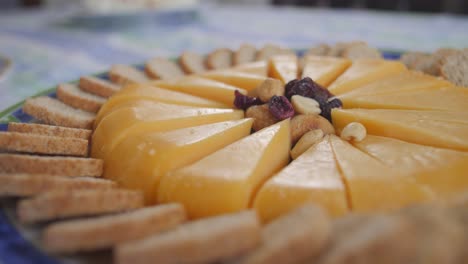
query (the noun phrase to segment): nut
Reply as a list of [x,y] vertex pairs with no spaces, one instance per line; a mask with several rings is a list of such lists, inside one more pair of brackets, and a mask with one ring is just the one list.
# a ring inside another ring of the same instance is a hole
[[311,130],[321,129],[325,135],[330,134],[335,134],[335,130],[331,123],[325,118],[319,115],[311,114],[306,115],[297,115],[291,119],[291,140],[293,145],[306,133]]
[[257,131],[274,124],[278,122],[279,120],[274,117],[270,112],[268,104],[264,104],[262,105],[257,105],[249,107],[246,112],[246,117],[249,117],[254,119],[254,121],[252,127],[254,131]]
[[340,135],[341,138],[348,141],[353,141],[357,142],[361,141],[366,137],[367,133],[365,126],[360,123],[356,122],[352,122],[352,123],[347,124],[342,131]]
[[250,95],[258,97],[262,102],[268,102],[272,96],[276,95],[279,96],[283,96],[285,92],[285,90],[284,86],[280,80],[272,78],[266,78],[260,85],[250,92]]
[[324,132],[320,129],[316,129],[307,132],[301,137],[294,147],[290,152],[291,158],[295,159],[302,154],[312,146],[320,141],[321,141],[324,136]]
[[321,113],[321,111],[319,103],[315,100],[314,99],[298,95],[295,95],[291,97],[291,102],[296,113],[301,114],[317,114],[317,115]]

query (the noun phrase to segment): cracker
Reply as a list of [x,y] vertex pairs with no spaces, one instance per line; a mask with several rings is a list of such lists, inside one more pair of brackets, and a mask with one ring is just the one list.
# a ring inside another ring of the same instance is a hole
[[144,201],[142,192],[116,189],[111,189],[107,190],[84,190],[62,191],[52,191],[41,194],[33,198],[22,200],[18,203],[17,210],[19,221],[23,223],[32,223],[74,217],[95,215],[119,212],[142,207],[144,205]]
[[81,76],[79,82],[79,87],[84,91],[103,97],[108,98],[121,89],[121,86],[113,83],[109,81],[99,78],[91,76]]
[[271,44],[266,44],[259,50],[258,51],[256,55],[256,61],[268,60],[272,57],[276,55],[296,55],[293,51],[289,49],[283,48],[279,46]]
[[209,263],[233,257],[244,253],[256,247],[260,241],[260,226],[258,218],[254,211],[245,211],[238,213],[225,215],[199,220],[180,226],[174,230],[158,235],[151,236],[144,239],[119,245],[114,251],[116,263]]
[[68,138],[21,133],[17,132],[0,132],[0,150],[4,150],[12,152],[22,152],[40,154],[66,155],[75,156],[88,156],[88,140],[76,138]]
[[98,189],[103,190],[117,187],[117,185],[114,181],[88,177],[77,177],[71,178],[37,174],[0,174],[0,196],[15,197],[20,197],[36,195],[45,192],[55,190],[69,191],[83,189]]
[[145,73],[141,71],[134,67],[128,65],[116,64],[117,65],[113,65],[109,71],[109,79],[113,82],[117,84],[124,85],[134,83],[145,83],[150,81],[151,79],[147,77]]
[[0,173],[18,173],[43,174],[72,177],[85,176],[101,177],[103,171],[103,161],[99,159],[72,157],[48,156],[27,155],[0,153]]
[[456,85],[464,87],[468,87],[468,50],[462,51],[452,55],[446,57],[441,64],[440,68],[440,72],[443,77]]
[[86,111],[96,113],[105,102],[106,98],[89,93],[82,90],[77,86],[73,84],[64,83],[58,85],[57,92],[57,98],[64,103],[72,107]]
[[174,228],[186,220],[186,215],[184,207],[180,204],[166,204],[158,206],[149,207],[123,213],[86,219],[71,220],[53,224],[46,228],[43,234],[43,243],[47,251],[53,253],[72,253],[82,251],[88,251],[109,248],[117,244],[143,238],[143,237],[163,232]]
[[330,50],[330,46],[326,44],[322,43],[312,47],[307,50],[304,57],[307,56],[313,55],[314,56],[325,56],[328,52]]
[[379,50],[375,49],[377,48],[370,47],[366,45],[350,45],[352,46],[345,47],[343,51],[342,52],[342,57],[352,59],[352,60],[364,58],[377,59],[381,59],[382,55]]
[[184,51],[179,58],[179,64],[184,71],[188,74],[199,74],[204,72],[207,70],[204,61],[204,57],[196,53],[188,51]]
[[233,57],[233,65],[239,65],[247,63],[252,62],[255,60],[257,50],[255,46],[248,44],[242,44],[239,48],[239,49],[234,52]]
[[22,123],[10,122],[8,125],[8,132],[15,132],[38,135],[59,137],[70,138],[79,138],[89,140],[92,130],[86,129],[69,128],[65,127],[31,123]]
[[179,66],[179,65],[172,61],[164,58],[153,58],[146,63],[145,67],[145,71],[147,75],[154,79],[164,79],[162,80],[171,79],[175,79],[181,77],[185,75],[183,71]]
[[208,69],[223,69],[230,68],[232,65],[232,60],[233,52],[229,49],[225,48],[221,48],[213,51],[209,54],[208,55],[206,59],[206,65]]

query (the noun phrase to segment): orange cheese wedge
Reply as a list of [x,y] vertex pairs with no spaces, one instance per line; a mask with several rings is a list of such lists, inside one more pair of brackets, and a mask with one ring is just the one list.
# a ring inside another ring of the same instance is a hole
[[171,170],[179,168],[190,164],[217,150],[230,144],[244,137],[249,135],[253,121],[252,119],[241,119],[243,120],[229,121],[216,123],[162,132],[148,132],[135,135],[130,137],[126,137],[108,156],[106,162],[113,165],[107,167],[104,173],[104,177],[117,181],[119,185],[125,188],[141,190],[144,192],[146,202],[152,204],[156,202],[156,194],[161,177]]
[[268,67],[268,73],[269,77],[275,78],[281,80],[285,85],[290,81],[298,78],[298,59],[296,55],[279,55],[273,57],[269,60]]
[[302,78],[309,77],[316,82],[322,86],[327,87],[345,71],[351,64],[351,60],[343,58],[330,57],[316,56],[305,56],[304,59],[304,66],[302,72]]
[[397,61],[390,61],[379,59],[358,59],[353,62],[351,66],[328,87],[328,90],[335,95],[339,95],[378,80],[389,76],[398,74],[406,70],[406,67],[401,63]]
[[254,208],[256,209],[263,221],[269,221],[282,215],[305,203],[314,203],[326,209],[329,214],[336,217],[345,214],[348,210],[346,190],[342,180],[341,174],[335,160],[328,135],[323,140],[310,148],[264,184],[257,195],[254,202]]
[[227,84],[242,88],[245,90],[250,91],[254,89],[258,86],[264,81],[266,77],[254,74],[247,73],[233,70],[219,70],[217,71],[210,71],[202,74],[203,77],[217,81],[226,83]]
[[265,181],[285,166],[289,161],[290,137],[290,121],[287,119],[276,124],[259,131],[209,155],[202,159],[190,165],[168,173],[162,178],[158,191],[158,202],[178,202],[184,204],[190,218],[197,218],[242,210],[250,207],[256,192]]

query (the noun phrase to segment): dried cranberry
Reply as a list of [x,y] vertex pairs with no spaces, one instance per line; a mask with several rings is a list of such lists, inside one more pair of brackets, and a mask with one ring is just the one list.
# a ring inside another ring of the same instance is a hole
[[293,117],[295,113],[292,105],[289,101],[285,96],[277,96],[275,95],[270,99],[269,104],[269,109],[272,115],[276,117],[277,119],[282,120],[292,117]]
[[250,106],[263,104],[261,100],[259,98],[255,97],[248,96],[241,93],[237,90],[235,90],[234,95],[235,93],[234,105],[236,108],[245,110],[250,107]]
[[294,95],[300,95],[306,97],[312,98],[320,103],[325,103],[329,97],[333,96],[329,91],[321,86],[317,83],[313,81],[310,77],[306,77],[300,80],[293,80],[286,84],[285,89],[285,95],[289,100]]
[[331,110],[334,108],[341,108],[343,104],[342,104],[341,100],[337,98],[334,98],[323,104],[321,103],[320,102],[321,114],[322,116],[332,122],[331,114]]

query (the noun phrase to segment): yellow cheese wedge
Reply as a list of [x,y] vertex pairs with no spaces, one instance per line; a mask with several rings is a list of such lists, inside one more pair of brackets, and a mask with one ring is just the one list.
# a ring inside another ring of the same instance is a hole
[[363,141],[354,143],[355,146],[389,166],[412,175],[418,185],[424,186],[439,198],[452,198],[464,192],[468,191],[468,152],[464,152],[418,145],[390,138],[373,136],[368,136]]
[[216,101],[203,98],[180,92],[160,88],[143,84],[135,84],[133,85],[127,86],[110,98],[100,109],[96,117],[96,123],[99,123],[103,117],[112,111],[132,101],[143,99],[165,103],[182,105],[203,107],[222,108],[227,108],[228,106],[222,103]]
[[399,74],[390,76],[370,83],[343,94],[338,97],[343,101],[345,101],[349,98],[353,98],[365,95],[379,95],[400,93],[419,90],[430,90],[445,87],[454,86],[449,82],[420,72],[410,71],[404,71]]
[[232,106],[235,98],[234,93],[235,90],[239,90],[242,94],[247,94],[247,91],[241,88],[230,85],[220,82],[200,77],[194,76],[191,76],[172,81],[155,81],[151,83],[158,87],[166,89],[174,90],[190,94],[217,101],[223,103],[227,105]]
[[302,78],[309,77],[316,82],[322,86],[327,87],[345,71],[351,64],[351,60],[343,58],[330,57],[318,56],[305,56],[304,59],[304,67],[302,71]]
[[391,110],[379,109],[375,110],[367,109],[332,109],[332,118],[335,128],[340,132],[348,123],[355,122],[360,122],[366,127],[368,134],[390,137],[414,143],[431,146],[445,148],[449,148],[468,151],[468,135],[467,112],[447,112],[403,110]]
[[406,67],[401,63],[397,61],[390,61],[379,59],[359,59],[354,61],[350,67],[327,88],[332,93],[336,95],[342,94],[375,81],[379,80],[388,76],[395,75],[406,70]]
[[243,111],[229,109],[207,108],[202,108],[183,106],[154,102],[148,102],[144,104],[140,102],[138,106],[121,108],[104,117],[95,130],[92,139],[92,157],[99,158],[103,158],[124,138],[133,135],[148,131],[164,131],[193,126],[224,121],[241,119],[244,115]]
[[288,163],[289,159],[288,154],[290,147],[290,121],[287,119],[276,124],[259,131],[209,155],[193,164],[168,173],[162,178],[158,191],[158,202],[179,202],[184,204],[190,218],[196,218],[243,210],[250,207],[254,196],[260,186],[270,177]]
[[344,178],[344,182],[347,188],[350,205],[353,211],[358,212],[385,211],[395,209],[418,202],[431,200],[435,198],[432,192],[423,186],[418,184],[411,175],[404,174],[361,151],[350,144],[335,136],[330,136],[331,143],[336,159]]
[[203,74],[202,73],[202,77],[225,83],[231,85],[242,88],[245,90],[249,91],[254,89],[258,86],[264,81],[266,77],[254,74],[236,71],[231,69],[232,70],[226,70],[210,71]]
[[232,69],[236,71],[243,72],[251,74],[259,75],[265,77],[267,76],[267,62],[262,60],[263,61],[259,61],[247,63],[240,65],[234,66]]
[[366,108],[397,109],[420,110],[429,110],[452,111],[468,112],[468,89],[457,87],[443,87],[434,89],[424,90],[406,91],[399,93],[385,94],[369,95],[345,96],[340,98],[343,102],[345,108]]
[[263,221],[269,221],[282,215],[305,203],[311,202],[323,207],[331,216],[339,216],[345,214],[348,210],[346,194],[346,190],[342,180],[341,174],[337,166],[328,136],[326,136],[323,140],[310,148],[269,180],[262,186],[255,199],[254,206]]
[[273,57],[269,60],[268,69],[268,73],[269,77],[275,78],[281,80],[285,85],[290,81],[298,78],[298,60],[297,56],[293,55],[279,55]]
[[152,204],[156,202],[156,194],[160,178],[170,170],[176,169],[190,164],[217,150],[230,144],[250,134],[253,119],[241,119],[243,120],[229,121],[216,123],[186,128],[164,132],[148,132],[135,135],[130,137],[126,137],[108,156],[106,160],[106,165],[104,177],[117,181],[119,185],[125,188],[141,190],[144,192],[146,202]]

